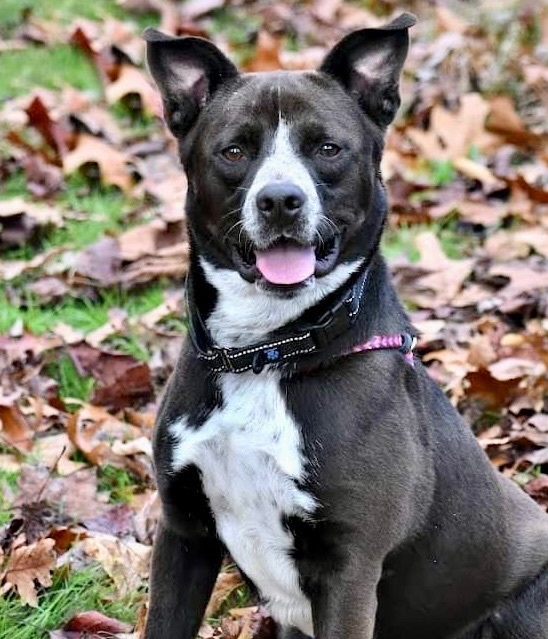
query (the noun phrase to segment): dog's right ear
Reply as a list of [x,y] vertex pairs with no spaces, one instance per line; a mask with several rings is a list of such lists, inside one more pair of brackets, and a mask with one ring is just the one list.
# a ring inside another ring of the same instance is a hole
[[231,61],[213,44],[205,39],[194,37],[175,37],[169,36],[153,28],[147,28],[142,35],[147,43],[147,63],[152,76],[162,96],[166,121],[172,132],[178,137],[184,136],[194,124],[201,110],[223,83],[237,76],[238,71]]

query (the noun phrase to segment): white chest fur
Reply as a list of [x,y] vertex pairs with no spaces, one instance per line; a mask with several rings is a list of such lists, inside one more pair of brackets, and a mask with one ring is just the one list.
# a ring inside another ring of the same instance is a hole
[[200,468],[204,490],[215,518],[218,533],[236,562],[255,584],[265,599],[273,617],[282,624],[295,626],[312,636],[312,627],[310,603],[299,587],[298,572],[290,555],[293,539],[281,522],[284,515],[310,516],[316,507],[313,498],[298,487],[294,481],[303,479],[304,473],[299,429],[288,411],[280,389],[278,372],[265,371],[261,374],[223,374],[220,380],[224,402],[222,408],[215,410],[204,424],[196,429],[183,418],[172,425],[171,432],[175,440],[173,463],[174,471],[193,464]]

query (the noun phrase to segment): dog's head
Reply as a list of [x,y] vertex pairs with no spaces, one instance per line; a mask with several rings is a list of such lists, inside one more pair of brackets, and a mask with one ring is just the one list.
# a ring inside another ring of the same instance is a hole
[[267,294],[291,296],[320,280],[341,264],[358,263],[376,250],[384,221],[385,209],[379,169],[385,127],[392,121],[399,105],[398,79],[408,50],[408,29],[416,20],[407,13],[382,28],[358,30],[344,38],[328,55],[317,72],[279,72],[242,74],[212,43],[196,37],[172,38],[152,29],[146,31],[149,68],[162,95],[167,123],[178,141],[189,184],[187,210],[193,239],[202,256],[215,266],[236,271],[245,281],[254,283]]

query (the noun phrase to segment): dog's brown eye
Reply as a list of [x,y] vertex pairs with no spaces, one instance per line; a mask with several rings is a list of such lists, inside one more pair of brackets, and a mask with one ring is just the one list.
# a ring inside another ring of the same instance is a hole
[[330,158],[338,155],[341,150],[341,148],[335,144],[327,142],[321,145],[319,149],[318,148],[318,153],[324,157]]
[[231,145],[222,151],[222,155],[228,160],[232,162],[236,162],[241,160],[246,157],[244,151],[237,145]]

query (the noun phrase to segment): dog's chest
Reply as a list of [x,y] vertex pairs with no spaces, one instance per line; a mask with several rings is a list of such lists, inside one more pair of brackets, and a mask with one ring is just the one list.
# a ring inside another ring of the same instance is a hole
[[215,518],[218,533],[236,562],[255,584],[267,602],[274,617],[281,623],[295,625],[311,635],[310,604],[300,589],[298,573],[291,555],[294,540],[283,524],[284,516],[310,517],[316,506],[311,496],[298,487],[298,481],[304,478],[300,431],[287,409],[280,387],[278,374],[264,371],[261,375],[247,374],[224,374],[220,381],[223,398],[222,407],[214,411],[206,422],[197,428],[183,420],[173,425],[172,433],[176,439],[173,461],[176,470],[194,463],[201,471],[203,488]]

